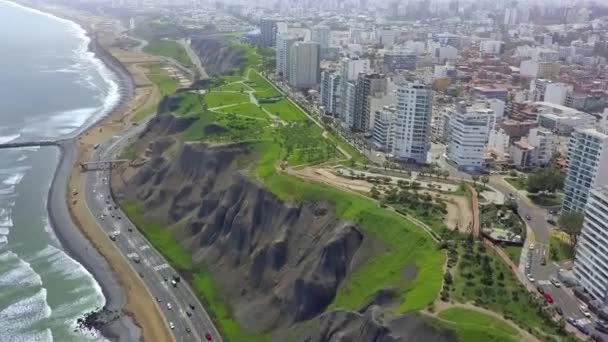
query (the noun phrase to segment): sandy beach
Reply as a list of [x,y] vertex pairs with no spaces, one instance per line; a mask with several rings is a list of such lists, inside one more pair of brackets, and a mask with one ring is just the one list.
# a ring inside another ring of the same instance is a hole
[[87,31],[92,40],[89,48],[114,74],[121,88],[121,100],[111,112],[97,121],[87,123],[88,127],[81,128],[79,135],[65,140],[60,144],[61,156],[48,196],[48,208],[50,220],[57,236],[68,254],[83,265],[94,277],[101,287],[106,301],[106,309],[110,311],[122,312],[121,318],[101,328],[101,332],[107,338],[113,341],[172,341],[172,336],[164,321],[159,308],[144,284],[96,221],[88,209],[82,194],[73,195],[73,189],[82,189],[84,178],[78,166],[80,162],[88,161],[95,145],[104,142],[132,125],[131,119],[139,110],[156,104],[160,98],[158,90],[154,84],[147,79],[144,70],[146,64],[160,62],[158,58],[116,47],[114,43],[118,38],[112,32],[98,29],[103,19],[86,16],[68,9],[31,4],[26,1],[15,1],[21,4],[76,22]]

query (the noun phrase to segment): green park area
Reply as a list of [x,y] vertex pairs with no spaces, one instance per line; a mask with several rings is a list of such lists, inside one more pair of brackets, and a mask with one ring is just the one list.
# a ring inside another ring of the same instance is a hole
[[[146,73],[147,77],[158,87],[161,97],[172,94],[177,90],[178,86],[176,80],[173,79],[164,68],[164,65],[158,64],[154,64],[147,67],[149,69]],[[133,120],[136,122],[140,121],[147,117],[156,111],[157,104],[153,104],[140,109],[134,116]]]
[[514,342],[519,341],[519,333],[513,326],[501,319],[476,311],[469,309],[457,307],[452,307],[443,311],[438,314],[439,318],[450,327],[455,330],[460,341],[497,342]]
[[143,50],[147,53],[171,58],[178,62],[184,66],[192,68],[193,64],[187,53],[182,45],[177,42],[173,40],[162,40],[155,40],[151,41],[145,46]]
[[[282,200],[292,202],[320,201],[331,205],[336,216],[357,225],[373,248],[368,257],[350,272],[338,289],[336,295],[328,309],[358,310],[380,290],[388,288],[394,289],[396,295],[393,313],[404,313],[424,309],[433,303],[441,292],[446,254],[430,236],[418,226],[398,213],[382,208],[376,200],[360,194],[345,192],[329,186],[304,180],[280,171],[280,165],[287,160],[289,166],[323,162],[337,162],[345,158],[336,147],[352,148],[330,134],[326,134],[296,106],[286,98],[255,104],[246,92],[251,91],[258,100],[282,95],[258,73],[261,58],[255,56],[255,49],[242,43],[241,48],[246,49],[248,63],[245,69],[222,77],[223,87],[229,87],[231,82],[242,82],[250,87],[242,93],[238,90],[219,91],[215,88],[204,94],[190,93],[179,95],[183,97],[176,114],[192,119],[193,123],[182,135],[182,139],[189,142],[202,141],[214,143],[248,142],[257,156],[257,164],[248,170],[248,176],[263,183],[266,189]],[[501,314],[522,326],[557,334],[559,329],[540,313],[536,296],[530,295],[494,253],[461,236],[461,244],[454,247],[453,253],[461,256],[454,278],[447,291],[447,296],[459,302],[472,302]],[[127,214],[153,244],[180,270],[191,274],[192,285],[206,306],[227,341],[268,340],[267,334],[250,334],[245,332],[231,314],[229,305],[209,273],[200,265],[193,265],[189,252],[179,245],[170,228],[146,218],[141,207],[130,201],[122,204]],[[516,333],[512,327],[501,321],[473,311],[460,312],[446,310],[440,316],[442,324],[454,329],[460,338],[476,337],[472,341],[513,341]],[[404,197],[397,200],[421,210],[425,199]],[[431,199],[430,203],[434,205],[430,213],[442,213],[445,208],[439,203]]]

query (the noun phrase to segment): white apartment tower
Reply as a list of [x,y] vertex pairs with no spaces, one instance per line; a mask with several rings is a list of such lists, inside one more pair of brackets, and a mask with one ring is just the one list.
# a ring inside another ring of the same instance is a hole
[[[350,118],[351,123],[348,127],[352,127],[352,118],[354,115],[354,102],[352,106],[348,106],[347,92],[351,83],[350,87],[354,87],[360,73],[368,73],[370,69],[370,61],[367,59],[354,59],[346,58],[342,60],[341,65],[340,107],[340,113],[343,121],[348,121],[347,118]],[[354,89],[353,91],[353,102],[354,100]]]
[[417,81],[404,83],[399,85],[397,91],[398,102],[394,132],[394,142],[391,151],[395,158],[420,163],[426,163],[427,159],[427,155],[430,145],[432,107],[433,99],[433,92],[430,86]]
[[338,73],[330,71],[323,71],[321,75],[321,105],[323,106],[325,114],[338,115],[340,96],[340,81],[341,77]]
[[494,125],[494,114],[493,110],[486,108],[480,108],[466,107],[464,103],[460,103],[450,117],[450,128],[447,153],[448,159],[455,164],[461,169],[468,170],[480,170],[485,168],[484,161],[484,151],[489,138],[490,131]]
[[291,43],[289,36],[289,32],[287,24],[282,22],[276,24],[275,56],[276,62],[276,73],[278,77],[283,79],[287,79],[289,70],[288,63],[289,65],[289,52]]
[[567,175],[564,186],[564,192],[565,196],[562,205],[562,210],[568,211],[570,210],[583,211],[587,202],[589,192],[592,188],[604,186],[608,184],[608,135],[601,133],[594,129],[590,128],[576,128],[572,133],[568,146],[568,155],[567,159],[568,167]]
[[574,265],[574,274],[577,279],[584,289],[596,299],[606,303],[608,300],[608,251],[606,247],[608,244],[608,188],[604,187],[600,187],[590,191],[585,211],[584,223],[577,247]]

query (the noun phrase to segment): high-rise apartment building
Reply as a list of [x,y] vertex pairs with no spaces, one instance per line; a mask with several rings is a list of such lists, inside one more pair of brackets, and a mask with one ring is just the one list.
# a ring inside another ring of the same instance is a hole
[[320,75],[320,45],[315,42],[308,42],[298,41],[293,44],[290,50],[289,56],[290,60],[288,78],[290,86],[297,88],[313,88],[318,87]]
[[484,157],[485,148],[488,141],[490,130],[493,128],[495,119],[493,110],[486,108],[482,108],[466,107],[464,103],[459,103],[456,109],[450,116],[450,126],[447,153],[448,159],[460,169],[469,170],[481,170],[485,168]]
[[[370,61],[367,59],[354,59],[346,58],[342,60],[341,65],[340,108],[340,113],[343,121],[350,121],[349,127],[352,127],[352,123],[354,118],[354,102],[349,106],[350,101],[347,101],[347,91],[351,85],[354,89],[357,80],[360,73],[368,73],[370,69]],[[354,101],[354,91],[351,98]],[[348,84],[352,83],[352,85]]]
[[375,113],[375,118],[372,131],[373,142],[376,148],[385,151],[392,151],[394,139],[394,131],[396,116],[396,107],[390,107],[388,106],[380,110]]
[[397,114],[394,130],[395,133],[392,151],[391,151],[395,158],[418,163],[426,163],[427,159],[427,154],[430,147],[431,124],[431,118],[433,98],[433,92],[431,86],[418,82],[408,82],[398,85],[397,94],[398,101]]
[[275,20],[269,19],[260,19],[260,36],[261,44],[266,47],[271,47],[275,45],[275,41],[277,29],[277,24]]
[[383,74],[365,74],[361,73],[357,79],[355,91],[355,104],[352,130],[367,132],[370,128],[370,96],[386,95],[387,91],[387,80]]
[[288,79],[289,67],[289,52],[294,40],[289,38],[289,30],[287,24],[281,22],[276,24],[275,56],[276,62],[276,73],[278,78],[284,79]]
[[311,37],[312,35],[312,41],[316,42],[320,44],[321,49],[326,49],[330,47],[331,37],[331,31],[329,27],[330,26],[320,24],[312,28]]
[[584,213],[585,217],[574,260],[574,274],[578,281],[587,292],[595,299],[607,304],[608,300],[608,250],[606,246],[608,246],[608,188],[604,187],[600,187],[589,191],[588,200]]
[[337,72],[331,71],[323,71],[321,74],[321,104],[326,114],[336,115],[338,114],[340,97],[340,90],[341,76]]
[[596,187],[600,187],[608,184],[608,135],[602,133],[592,128],[576,128],[572,133],[568,144],[567,171],[567,176],[564,185],[564,199],[562,205],[562,210],[567,211],[583,211],[587,202],[590,190]]

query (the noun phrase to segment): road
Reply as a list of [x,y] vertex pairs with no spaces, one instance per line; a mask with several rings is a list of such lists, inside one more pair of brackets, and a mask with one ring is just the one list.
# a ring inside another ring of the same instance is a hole
[[198,72],[200,80],[201,79],[208,79],[209,77],[204,68],[200,59],[196,53],[192,50],[191,45],[189,39],[188,40],[184,39],[179,39],[178,42],[185,50],[191,61],[192,61],[196,68]]
[[[129,262],[132,267],[142,278],[153,298],[157,298],[158,305],[167,323],[172,322],[175,327],[172,331],[176,341],[180,342],[193,341],[206,341],[206,334],[210,333],[214,341],[223,341],[207,313],[187,283],[182,280],[174,288],[170,282],[173,276],[178,273],[169,265],[167,261],[148,241],[127,218],[113,200],[110,189],[110,170],[105,170],[88,172],[85,179],[84,192],[87,206],[100,225],[109,236],[112,232],[120,232],[115,240],[116,247]],[[99,146],[94,155],[94,160],[101,160],[114,159],[131,137],[139,133],[145,126],[147,122],[143,122],[139,125],[133,127],[120,136],[116,136]],[[136,254],[142,261],[137,264],[133,259]],[[167,309],[170,302],[172,309]]]

